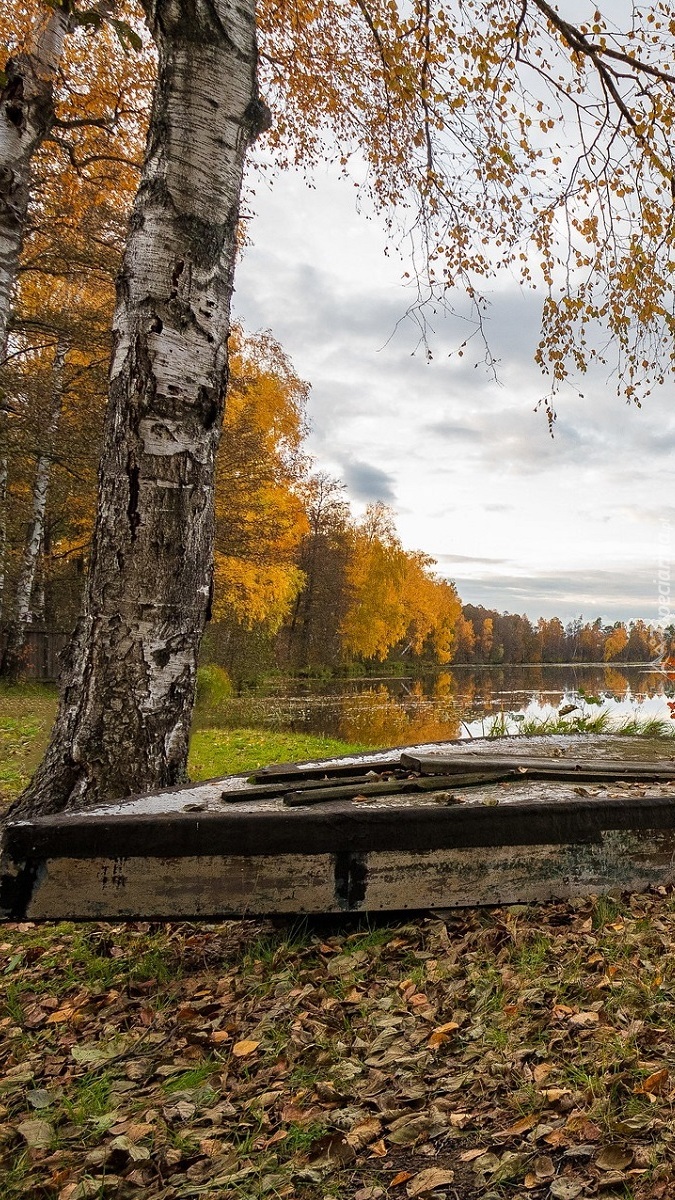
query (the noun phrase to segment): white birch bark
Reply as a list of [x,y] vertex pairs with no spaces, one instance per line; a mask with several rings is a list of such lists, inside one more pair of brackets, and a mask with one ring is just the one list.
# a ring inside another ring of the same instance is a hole
[[227,373],[227,345],[240,194],[246,148],[262,127],[265,110],[257,94],[254,0],[146,0],[146,13],[158,50],[159,64],[142,178],[132,212],[129,237],[118,286],[109,400],[99,481],[98,513],[84,606],[64,674],[61,703],[47,755],[14,811],[20,813],[57,811],[184,781],[200,639],[211,610],[214,466],[222,419]]
[[31,613],[33,621],[39,626],[44,626],[46,614],[46,564],[47,560],[46,549],[46,530],[43,522],[43,536],[39,547],[36,572],[31,603]]
[[33,492],[32,507],[22,566],[17,585],[14,616],[8,628],[7,640],[2,667],[5,675],[15,676],[20,672],[21,657],[26,638],[27,630],[32,618],[31,602],[34,591],[41,549],[44,539],[45,521],[53,452],[61,416],[63,399],[65,359],[68,345],[62,340],[58,341],[54,356],[50,412],[42,443],[42,451],[37,460]]
[[34,27],[28,47],[14,58],[10,58],[4,68],[5,82],[0,92],[0,360],[4,356],[11,303],[29,202],[32,160],[54,122],[53,83],[63,52],[65,38],[69,29],[69,16],[63,7],[46,8]]

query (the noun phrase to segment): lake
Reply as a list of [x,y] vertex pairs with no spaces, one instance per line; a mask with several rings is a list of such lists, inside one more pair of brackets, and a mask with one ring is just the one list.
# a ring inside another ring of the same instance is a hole
[[264,727],[295,732],[315,733],[381,746],[485,735],[496,728],[503,732],[518,732],[527,728],[528,719],[552,721],[567,704],[576,706],[566,719],[594,719],[604,712],[610,725],[615,728],[630,718],[663,720],[671,728],[670,710],[666,701],[675,694],[675,678],[648,665],[542,665],[481,667],[458,666],[422,676],[320,680],[273,680],[265,689],[238,696],[196,713],[196,727]]

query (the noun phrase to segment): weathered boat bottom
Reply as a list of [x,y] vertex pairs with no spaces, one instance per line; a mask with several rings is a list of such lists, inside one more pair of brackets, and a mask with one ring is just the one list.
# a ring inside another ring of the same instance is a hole
[[[298,914],[412,910],[546,901],[675,883],[675,786],[666,779],[675,768],[668,745],[656,743],[654,753],[656,783],[632,783],[592,792],[568,782],[520,782],[471,788],[461,804],[446,793],[328,800],[308,808],[288,807],[241,778],[216,781],[123,802],[88,813],[39,818],[7,826],[0,872],[0,915],[6,919],[184,919],[266,914]],[[606,761],[630,738],[557,739],[557,754],[574,744],[566,762],[576,777],[588,777],[588,763]],[[527,752],[543,759],[552,755],[551,739],[527,739]],[[525,739],[504,739],[499,750],[522,758]],[[493,742],[471,744],[477,763],[495,749]],[[385,754],[359,757],[359,767],[382,765]],[[629,760],[644,762],[644,748],[621,747]],[[444,748],[463,771],[461,746]],[[233,791],[240,790],[242,803],[233,802]]]
[[636,832],[611,830],[596,844],[478,847],[414,852],[402,850],[365,853],[152,857],[74,859],[65,857],[24,865],[25,879],[17,878],[17,895],[22,892],[27,902],[14,915],[29,919],[203,918],[278,913],[332,913],[457,907],[549,901],[616,890],[640,891],[654,885],[675,883],[675,831],[643,830]]

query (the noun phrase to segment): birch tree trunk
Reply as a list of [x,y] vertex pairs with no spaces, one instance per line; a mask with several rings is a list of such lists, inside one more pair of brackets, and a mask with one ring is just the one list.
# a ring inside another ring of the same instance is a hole
[[63,399],[65,358],[68,348],[64,340],[58,340],[54,356],[52,393],[49,418],[42,442],[42,452],[37,459],[32,508],[22,567],[17,586],[14,617],[8,627],[6,644],[2,664],[2,674],[14,679],[20,674],[22,654],[32,614],[31,606],[41,549],[44,540],[45,520],[54,445],[60,421]]
[[213,548],[213,481],[227,376],[227,338],[236,249],[236,229],[246,147],[264,126],[265,108],[257,98],[254,0],[146,0],[146,12],[158,49],[159,65],[142,177],[131,218],[129,238],[118,285],[109,399],[99,480],[98,513],[84,606],[65,669],[60,706],[48,753],[13,813],[54,812],[184,781],[200,639],[210,612]]
[[5,82],[0,91],[0,360],[4,357],[11,302],[29,203],[32,159],[52,127],[54,119],[53,83],[63,52],[65,38],[69,30],[69,18],[65,7],[46,8],[33,30],[29,45],[23,52],[8,60],[4,67]]

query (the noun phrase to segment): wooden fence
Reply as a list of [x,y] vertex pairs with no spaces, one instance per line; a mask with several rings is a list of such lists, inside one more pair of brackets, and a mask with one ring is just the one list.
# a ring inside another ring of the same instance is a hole
[[[68,641],[68,634],[36,628],[28,629],[22,657],[21,677],[28,680],[54,681],[58,679],[61,667],[60,656]],[[0,656],[4,651],[7,636],[0,633]]]

